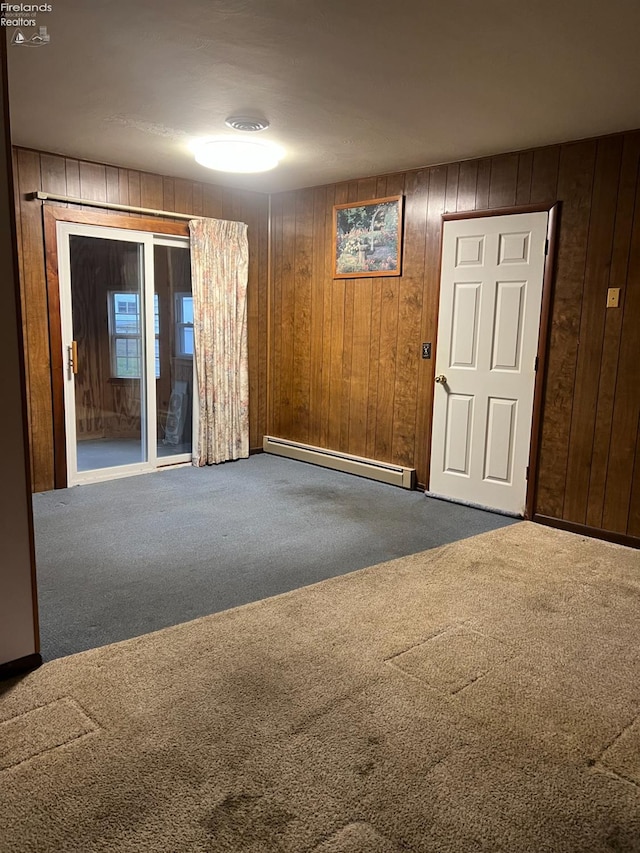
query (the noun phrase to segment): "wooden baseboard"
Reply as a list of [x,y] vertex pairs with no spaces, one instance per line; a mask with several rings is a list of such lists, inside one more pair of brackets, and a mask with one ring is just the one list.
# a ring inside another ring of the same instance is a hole
[[630,547],[640,549],[640,538],[616,532],[606,530],[539,514],[534,514],[532,521],[541,524],[594,538],[596,538]]
[[15,660],[0,664],[0,680],[10,678],[23,673],[37,668],[42,665],[43,661],[40,653],[35,653]]

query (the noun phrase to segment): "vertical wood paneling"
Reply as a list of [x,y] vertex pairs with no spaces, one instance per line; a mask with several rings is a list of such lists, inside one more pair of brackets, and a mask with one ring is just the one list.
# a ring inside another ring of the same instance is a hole
[[[393,425],[395,394],[395,381],[397,354],[397,336],[399,312],[399,279],[395,277],[382,277],[378,279],[380,286],[379,362],[376,393],[377,403],[374,450],[371,457],[383,461],[392,461]],[[386,191],[389,196],[405,193],[405,174],[387,175]]]
[[[67,186],[66,193],[69,196],[78,198],[81,196],[80,179],[80,166],[79,161],[68,158],[65,161],[65,170]],[[81,209],[82,205],[68,205],[69,207]]]
[[[372,283],[370,278],[360,278],[346,282],[345,293],[345,339],[349,339],[345,346],[345,354],[349,359],[343,363],[343,423],[344,427],[341,442],[343,450],[364,457],[366,450],[366,436],[369,352],[369,339],[371,316]],[[364,201],[376,198],[377,186],[376,178],[358,180],[355,198],[348,198],[354,201]]]
[[580,341],[573,394],[564,515],[580,523],[585,523],[595,424],[595,418],[606,309],[606,298],[613,241],[617,195],[622,151],[622,139],[618,137],[599,142],[596,159],[593,196],[588,242],[579,337]]
[[[349,416],[351,404],[351,391],[353,352],[354,292],[360,281],[345,279],[344,285],[343,345],[342,350],[342,378],[340,396],[340,409],[339,418],[340,428],[338,449],[347,453],[349,445]],[[346,201],[351,202],[360,201],[360,181],[350,181],[347,187]]]
[[530,197],[530,203],[554,202],[556,200],[560,149],[557,145],[551,148],[544,148],[533,152]]
[[[258,294],[258,328],[256,338],[256,348],[250,351],[250,372],[258,372],[258,399],[250,403],[257,409],[257,421],[254,426],[255,432],[249,434],[253,449],[261,449],[266,430],[268,414],[267,410],[268,390],[268,311],[269,295],[268,291],[270,254],[269,239],[269,197],[263,196],[256,201],[257,209],[254,213],[255,223],[253,233],[249,235],[249,243],[255,247],[257,235],[258,249],[258,261],[255,268],[254,277],[250,279],[250,287],[253,292]],[[201,193],[202,201],[204,206],[204,185],[199,185],[198,189]]]
[[483,210],[489,208],[489,199],[491,180],[491,161],[488,157],[478,161],[478,166],[476,188],[475,210]]
[[369,344],[367,408],[367,422],[365,438],[365,449],[363,455],[367,458],[374,458],[376,433],[378,401],[378,383],[380,364],[380,334],[382,303],[382,295],[383,279],[375,278],[372,282]]
[[181,179],[175,179],[174,186],[174,197],[175,211],[181,213],[193,214],[193,182]]
[[525,205],[530,203],[533,165],[533,151],[520,153],[518,160],[518,166],[515,205]]
[[342,389],[345,300],[345,279],[338,279],[333,282],[332,288],[331,311],[331,346],[330,353],[331,357],[330,370],[328,437],[329,447],[339,449],[341,445]]
[[[439,301],[439,280],[441,233],[442,226],[441,217],[445,202],[445,173],[441,166],[430,170],[424,257],[424,288],[421,321],[421,337],[416,343],[415,359],[420,359],[419,378],[416,405],[416,433],[415,464],[418,481],[427,487],[429,482],[430,441],[434,386],[434,369],[437,344],[437,325]],[[432,358],[428,360],[421,360],[420,345],[421,341],[432,342]]]
[[365,201],[374,199],[378,196],[376,195],[377,185],[377,178],[373,177],[360,180],[357,183],[356,196],[354,200],[359,201]]
[[142,172],[140,180],[140,206],[153,209],[162,209],[163,203],[163,182],[161,176]]
[[[371,292],[371,308],[368,326],[369,330],[369,347],[368,360],[366,428],[364,440],[364,451],[361,455],[367,458],[375,458],[375,445],[378,397],[378,382],[380,358],[380,331],[383,279],[377,277],[372,279]],[[393,194],[388,188],[386,175],[376,179],[376,197],[382,198]]]
[[[119,204],[128,205],[130,204],[129,197],[128,173],[126,169],[120,168],[118,170],[119,198]],[[130,215],[127,212],[125,215]]]
[[195,216],[203,216],[203,189],[202,184],[192,184],[192,202],[191,211]]
[[453,213],[457,211],[460,168],[460,164],[451,164],[447,166],[445,202],[444,212]]
[[292,327],[293,347],[292,416],[293,420],[292,429],[297,438],[304,443],[309,443],[311,379],[311,276],[313,245],[313,190],[305,190],[297,194],[295,206],[295,223],[293,279],[294,287],[293,316],[295,321]]
[[[80,161],[79,166],[79,193],[82,198],[90,199],[100,201],[106,201],[106,167],[95,163],[88,163]],[[91,210],[89,206],[83,206],[84,209]]]
[[[627,274],[623,276],[624,257],[620,257],[614,248],[611,285],[622,287],[623,308],[622,325],[612,424],[602,525],[605,529],[623,532],[636,536],[640,535],[640,385],[638,377],[640,346],[640,182],[636,171],[636,186]],[[633,146],[636,152],[640,139],[640,133],[633,136]],[[631,153],[629,144],[625,152],[628,166]]]
[[67,194],[67,182],[65,161],[61,158],[56,156],[44,154],[40,159],[41,180],[42,190],[50,193]]
[[[324,281],[326,246],[326,232],[327,188],[320,187],[313,190],[313,218],[311,236],[311,248],[312,254],[311,265],[310,366],[310,413],[308,443],[319,447],[323,440],[322,434],[323,406],[323,385],[325,378],[325,337],[323,333],[325,317],[325,292]],[[331,248],[327,253],[331,255]]]
[[489,208],[497,208],[514,206],[516,199],[518,168],[518,154],[508,154],[492,158],[491,165],[489,196]]
[[569,439],[583,287],[585,272],[596,148],[596,142],[586,142],[565,146],[561,149],[558,196],[562,204],[547,371],[547,383],[544,407],[537,496],[539,513],[557,518],[563,518]]
[[[138,207],[142,206],[141,185],[141,173],[131,170],[127,170],[128,186],[129,203],[131,206]],[[140,218],[141,214],[133,213],[130,216]]]
[[[637,171],[640,133],[562,145],[318,188],[313,191],[313,224],[310,249],[308,231],[286,226],[287,240],[273,243],[273,306],[282,305],[282,317],[272,311],[273,325],[294,336],[299,310],[286,305],[301,292],[286,270],[288,256],[302,239],[311,258],[310,319],[304,307],[301,323],[311,332],[309,380],[311,391],[308,426],[305,412],[300,425],[285,418],[286,399],[279,414],[283,437],[308,434],[311,443],[416,468],[418,482],[428,484],[434,361],[420,359],[420,342],[431,341],[435,352],[439,293],[441,214],[446,210],[490,210],[504,207],[561,202],[561,207],[539,468],[537,513],[638,535],[640,527],[640,462],[636,458],[640,397],[638,355],[640,343],[640,207]],[[332,280],[332,204],[360,198],[389,195],[405,193],[404,260],[403,276],[355,280]],[[271,369],[274,384],[291,382],[291,372],[301,367],[272,346]],[[300,192],[273,195],[274,210],[279,204],[284,217],[300,217]],[[622,288],[621,309],[605,312],[607,286]]]
[[176,211],[175,194],[175,182],[173,178],[167,177],[163,177],[163,199],[162,206],[164,210],[171,211]]
[[629,536],[640,537],[640,421],[637,426],[638,434],[638,438],[635,453],[635,462],[633,470],[633,484],[628,517],[627,529],[626,531]]
[[[322,277],[323,300],[322,307],[323,312],[322,331],[322,391],[320,421],[320,438],[319,445],[323,447],[331,447],[329,433],[331,392],[332,346],[332,325],[334,289],[333,272],[334,259],[332,238],[333,228],[333,205],[336,199],[336,186],[328,186],[326,190],[326,204],[324,220],[324,230],[319,239],[324,245],[324,263],[320,257],[318,274]],[[318,216],[318,228],[322,229],[322,220]]]
[[353,295],[352,355],[348,442],[347,447],[348,452],[358,456],[366,456],[367,432],[369,367],[373,288],[372,279],[363,278],[354,282]]
[[[619,432],[612,445],[613,416],[615,399],[621,393],[624,399],[625,414],[620,413],[624,420],[640,401],[640,394],[636,394],[635,402],[625,388],[626,374],[632,365],[623,364],[618,388],[618,371],[623,319],[625,311],[626,285],[631,241],[640,149],[640,137],[627,138],[623,151],[618,192],[610,270],[607,286],[621,288],[620,308],[605,310],[605,322],[597,401],[593,448],[590,469],[587,515],[587,525],[601,528],[604,508],[604,500],[610,453],[615,454],[621,448],[627,448],[627,459],[630,458],[636,436],[635,424]],[[616,491],[622,489],[622,494],[628,493],[632,471],[628,464],[620,476],[614,477]],[[618,532],[626,532],[626,511],[615,522]]]
[[[222,188],[214,185],[206,184],[203,187],[203,215],[212,218],[222,218]],[[172,209],[175,209],[175,198],[172,203]]]
[[[270,302],[271,317],[269,321],[270,335],[270,358],[272,363],[270,370],[270,409],[267,430],[269,434],[279,436],[284,435],[282,428],[281,417],[282,336],[283,332],[282,313],[282,290],[283,274],[282,265],[283,261],[282,228],[284,199],[281,195],[272,198],[271,209],[271,230],[272,264]],[[273,286],[276,281],[278,286]]]
[[294,350],[293,345],[295,293],[294,265],[295,255],[295,195],[290,194],[283,206],[282,227],[282,258],[281,279],[282,287],[281,310],[281,360],[282,368],[280,380],[280,410],[279,414],[281,429],[287,435],[294,435],[292,404],[294,373]]
[[[331,302],[330,341],[331,339],[330,356],[329,417],[327,430],[328,446],[339,450],[341,442],[342,386],[343,351],[344,345],[345,279],[336,279],[331,282],[330,286],[332,291]],[[341,204],[347,202],[349,189],[347,184],[340,184],[335,187],[335,204]],[[331,270],[333,275],[333,264]]]
[[[111,166],[106,166],[106,199],[109,203],[120,204],[120,193],[119,170],[118,168]],[[108,211],[117,214],[119,211]]]
[[[59,341],[59,331],[49,325],[41,202],[27,198],[27,194],[39,190],[102,201],[174,210],[217,217],[222,215],[222,191],[219,187],[92,163],[16,148],[14,154],[21,291],[23,314],[29,412],[30,447],[34,490],[40,491],[54,487],[53,395],[51,367],[51,341]],[[266,423],[266,306],[268,199],[264,194],[228,190],[226,206],[250,222],[250,247],[249,301],[251,306],[249,359],[251,398],[250,402],[251,448],[261,447]],[[59,323],[59,318],[51,318],[51,323]]]
[[465,161],[460,164],[458,183],[458,189],[456,207],[456,211],[469,211],[474,210],[476,202],[476,195],[478,176],[478,161]]
[[406,249],[399,291],[398,328],[395,385],[396,390],[393,421],[392,458],[412,468],[415,453],[416,437],[416,404],[418,389],[418,374],[420,369],[419,348],[424,291],[425,242],[427,231],[427,212],[430,182],[430,174],[443,174],[447,192],[452,200],[457,198],[458,170],[442,168],[409,173],[405,182],[406,206],[404,237]]
[[395,397],[395,382],[397,353],[399,290],[398,281],[393,278],[382,278],[380,281],[381,291],[380,322],[380,360],[378,374],[376,436],[373,458],[383,461],[392,461],[393,421]]
[[[253,287],[247,286],[247,340],[248,352],[257,352],[259,348],[260,327],[259,322],[259,295]],[[252,436],[258,435],[259,427],[260,374],[258,370],[254,369],[249,371],[249,431]],[[259,251],[256,239],[254,252],[249,252],[248,265],[248,282],[254,281],[258,273],[260,260]],[[251,240],[256,228],[255,212],[247,207],[244,218],[248,228],[248,236]],[[193,206],[202,205],[202,194],[194,193]]]

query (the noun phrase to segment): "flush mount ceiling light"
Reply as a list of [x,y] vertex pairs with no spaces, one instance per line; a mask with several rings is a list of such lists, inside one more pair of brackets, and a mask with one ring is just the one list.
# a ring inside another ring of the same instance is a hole
[[199,142],[194,145],[195,158],[198,163],[208,168],[220,171],[240,173],[250,173],[267,171],[276,167],[284,153],[280,147],[269,142],[251,139],[230,137],[220,137]]

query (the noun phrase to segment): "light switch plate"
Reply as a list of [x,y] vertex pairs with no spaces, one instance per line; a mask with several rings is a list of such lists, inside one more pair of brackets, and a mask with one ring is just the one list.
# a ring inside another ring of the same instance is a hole
[[607,292],[607,308],[615,308],[619,307],[620,288],[609,288]]

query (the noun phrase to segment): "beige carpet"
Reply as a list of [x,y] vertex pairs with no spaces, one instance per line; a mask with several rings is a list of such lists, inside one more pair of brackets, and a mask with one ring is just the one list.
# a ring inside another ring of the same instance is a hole
[[415,853],[640,851],[640,552],[524,523],[122,643],[51,662],[21,681],[0,687],[0,850],[23,853],[93,853],[97,851],[228,851],[306,853]]

